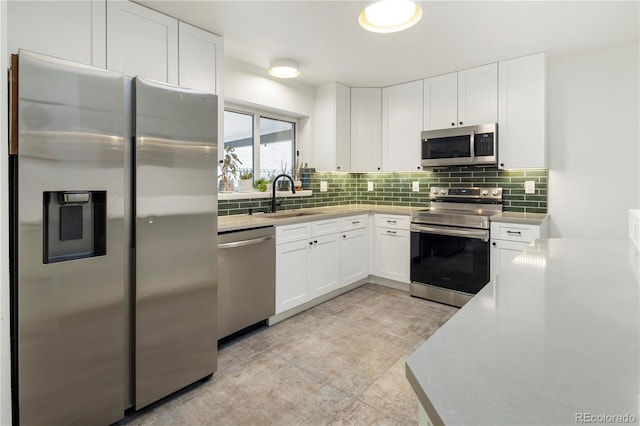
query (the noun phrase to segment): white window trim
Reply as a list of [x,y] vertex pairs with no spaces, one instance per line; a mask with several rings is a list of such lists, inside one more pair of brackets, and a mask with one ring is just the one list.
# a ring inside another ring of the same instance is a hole
[[[232,104],[225,104],[224,110],[244,114],[249,114],[253,116],[253,161],[254,179],[256,175],[255,171],[260,169],[260,117],[290,122],[294,124],[294,133],[293,150],[291,160],[289,166],[292,174],[295,163],[296,155],[298,151],[299,128],[300,126],[298,117],[282,115],[265,110]],[[220,145],[219,150],[223,152],[224,140]]]

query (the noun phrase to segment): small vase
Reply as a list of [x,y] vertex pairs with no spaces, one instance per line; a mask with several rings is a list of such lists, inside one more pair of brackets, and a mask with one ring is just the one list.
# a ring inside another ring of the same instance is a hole
[[224,193],[230,193],[234,191],[234,182],[229,180],[227,181],[220,181],[219,184],[219,192]]
[[301,191],[302,189],[302,181],[300,180],[295,180],[294,182],[294,186],[296,191]]
[[250,179],[239,179],[238,191],[242,193],[251,192],[252,190],[252,180]]

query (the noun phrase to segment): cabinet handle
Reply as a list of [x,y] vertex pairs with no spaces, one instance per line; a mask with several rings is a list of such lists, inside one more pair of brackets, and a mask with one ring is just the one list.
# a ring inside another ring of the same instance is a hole
[[417,169],[420,170],[421,168],[421,166],[417,166]]
[[493,246],[497,246],[497,243],[495,242],[492,243]]
[[313,242],[310,241],[309,244],[311,247],[313,244]]
[[519,231],[511,231],[507,230],[507,232],[506,230],[507,234],[521,235],[521,232]]
[[506,165],[504,163],[500,163],[500,167],[504,167]]
[[459,125],[462,125],[464,123],[461,121],[460,120]]
[[396,231],[388,230],[387,229],[387,233],[390,234],[394,234],[398,233]]
[[377,170],[380,170],[381,168],[382,167],[377,167]]
[[337,170],[340,170],[340,166],[337,166]]
[[454,126],[455,126],[455,122],[452,122],[451,125]]
[[395,224],[397,223],[396,220],[387,220],[386,222],[391,224]]
[[316,243],[319,241],[315,240],[313,242],[314,244],[318,244]]
[[346,235],[341,236],[344,238],[346,238]]
[[352,221],[352,224],[355,225],[360,224],[360,221]]

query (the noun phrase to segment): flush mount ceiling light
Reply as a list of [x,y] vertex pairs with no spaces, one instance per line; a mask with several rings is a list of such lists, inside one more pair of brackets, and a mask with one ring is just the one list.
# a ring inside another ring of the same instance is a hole
[[381,33],[388,33],[401,31],[410,27],[417,23],[422,18],[422,9],[418,3],[410,0],[382,0],[368,6],[359,14],[359,22],[362,27],[369,31]]
[[270,62],[268,71],[271,76],[279,78],[293,78],[297,77],[300,73],[298,63],[292,60],[282,59],[278,59]]

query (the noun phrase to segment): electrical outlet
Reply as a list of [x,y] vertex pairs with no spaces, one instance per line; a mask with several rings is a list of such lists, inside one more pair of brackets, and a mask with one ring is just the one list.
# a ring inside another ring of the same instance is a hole
[[525,181],[524,186],[525,190],[525,194],[535,194],[535,181]]
[[368,181],[367,184],[367,191],[373,191],[374,189],[374,183],[372,181]]
[[413,181],[412,184],[412,191],[415,192],[419,192],[419,181]]
[[328,181],[321,181],[320,184],[320,192],[327,192],[328,187],[327,182]]

